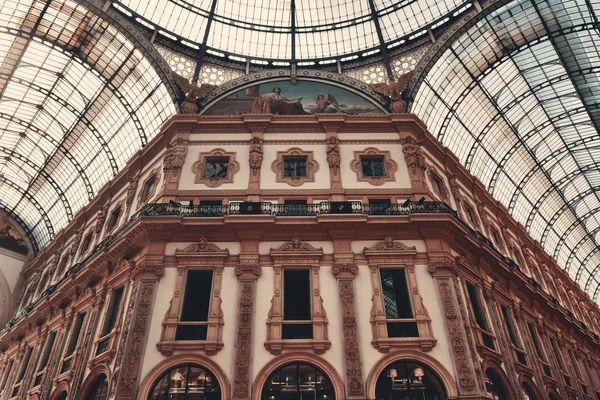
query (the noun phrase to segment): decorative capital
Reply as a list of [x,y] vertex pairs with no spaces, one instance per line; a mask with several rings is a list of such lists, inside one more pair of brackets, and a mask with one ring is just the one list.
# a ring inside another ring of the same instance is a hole
[[132,277],[135,281],[141,278],[145,275],[149,278],[153,278],[155,279],[161,277],[164,273],[164,262],[163,257],[151,258],[146,258],[135,263],[135,267],[133,270]]
[[357,265],[353,264],[335,264],[332,269],[332,272],[338,279],[343,278],[352,278],[358,273],[359,269]]
[[262,268],[257,265],[237,265],[234,271],[240,280],[244,280],[257,279],[262,272]]

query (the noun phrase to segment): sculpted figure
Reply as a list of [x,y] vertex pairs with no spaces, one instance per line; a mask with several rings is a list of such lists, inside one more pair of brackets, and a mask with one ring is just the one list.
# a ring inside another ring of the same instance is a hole
[[412,71],[400,76],[397,82],[383,83],[371,84],[370,86],[377,92],[390,97],[390,110],[394,113],[403,113],[407,111],[407,101],[409,98],[408,84],[414,72]]
[[263,155],[262,140],[256,136],[251,139],[250,145],[249,164],[251,169],[255,172],[260,169],[263,159]]
[[199,100],[205,97],[217,87],[216,85],[206,84],[198,85],[195,83],[190,83],[188,79],[173,72],[175,82],[186,95],[186,99],[182,104],[182,113],[191,114],[198,112],[197,100]]
[[339,142],[339,138],[333,136],[328,139],[328,144],[326,152],[327,154],[327,160],[330,167],[336,172],[341,164],[341,160]]

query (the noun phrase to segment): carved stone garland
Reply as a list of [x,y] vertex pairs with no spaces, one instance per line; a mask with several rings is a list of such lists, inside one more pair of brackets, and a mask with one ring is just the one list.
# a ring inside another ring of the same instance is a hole
[[[477,380],[473,365],[479,363],[471,361],[471,353],[475,349],[470,349],[466,337],[468,333],[464,329],[467,325],[461,310],[461,306],[458,302],[460,297],[458,290],[458,283],[453,282],[456,278],[455,266],[452,261],[446,261],[441,264],[430,261],[429,270],[433,275],[442,307],[444,322],[448,336],[452,357],[454,361],[460,393],[464,395],[478,395]],[[482,370],[479,368],[478,373]]]
[[133,314],[131,326],[124,352],[120,375],[118,379],[115,399],[121,400],[128,399],[135,399],[138,386],[140,372],[149,328],[158,280],[141,280],[139,284],[139,289],[136,300],[134,298],[136,304],[132,312]]
[[[367,258],[371,276],[372,294],[371,322],[373,337],[372,345],[384,354],[393,349],[413,349],[428,352],[436,345],[437,341],[434,337],[430,317],[419,292],[415,272],[415,259],[417,255],[416,248],[407,246],[400,242],[396,241],[391,237],[386,237],[383,242],[379,242],[369,248],[365,247],[363,253]],[[384,302],[381,290],[381,281],[379,269],[383,267],[405,267],[409,292],[412,299],[419,337],[413,338],[389,338],[387,331],[387,321],[384,309]]]
[[[317,354],[322,354],[330,348],[331,343],[328,339],[327,325],[328,321],[320,291],[319,280],[320,261],[323,254],[322,249],[317,249],[308,243],[304,243],[296,236],[289,242],[283,244],[277,249],[272,248],[270,252],[274,265],[274,295],[272,299],[267,321],[267,340],[264,346],[270,353],[276,355],[281,353],[283,349],[311,349]],[[283,268],[298,268],[310,267],[310,277],[312,296],[312,320],[306,323],[312,322],[313,328],[313,339],[306,339],[286,340],[282,339],[283,311],[283,300],[282,296],[283,280]]]
[[236,267],[235,272],[240,282],[240,297],[236,345],[234,388],[233,398],[240,399],[248,399],[250,396],[251,376],[250,364],[252,359],[252,338],[254,306],[255,299],[256,283],[257,279],[261,272],[261,268],[258,264],[258,257],[255,265],[249,265],[247,264]]
[[358,271],[358,267],[355,265],[335,264],[332,270],[338,281],[339,295],[342,311],[342,322],[344,338],[344,348],[345,370],[347,389],[347,393],[349,397],[364,397],[364,392],[363,378],[358,340],[358,331],[356,319],[356,314],[354,284],[354,278]]

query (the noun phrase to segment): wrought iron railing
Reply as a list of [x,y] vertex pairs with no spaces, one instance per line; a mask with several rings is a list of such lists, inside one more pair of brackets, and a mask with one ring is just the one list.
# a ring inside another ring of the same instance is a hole
[[[109,247],[122,236],[125,230],[141,217],[161,217],[168,216],[191,217],[220,217],[240,215],[264,215],[294,217],[306,216],[310,217],[322,215],[337,214],[353,214],[375,216],[423,214],[448,214],[455,218],[471,235],[481,243],[487,245],[494,251],[513,269],[519,273],[535,288],[542,290],[540,284],[534,280],[525,276],[518,265],[511,259],[501,254],[487,237],[462,220],[456,210],[443,201],[408,201],[401,204],[366,204],[359,201],[341,201],[339,202],[323,202],[312,204],[275,204],[268,202],[238,202],[225,205],[181,205],[175,202],[146,204],[136,211],[122,227],[98,243],[88,255],[68,269],[60,281],[43,292],[41,296],[33,302],[24,307],[19,314],[5,325],[1,332],[15,325],[16,322],[31,311],[42,299],[50,295],[69,277],[76,274],[101,250]],[[567,315],[574,319],[573,313],[565,308]],[[555,301],[552,296],[545,294]]]

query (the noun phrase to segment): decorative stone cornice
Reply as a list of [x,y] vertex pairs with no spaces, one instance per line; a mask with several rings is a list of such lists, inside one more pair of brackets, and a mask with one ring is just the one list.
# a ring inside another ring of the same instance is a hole
[[178,252],[197,253],[218,253],[225,252],[229,255],[229,250],[220,248],[214,244],[208,243],[208,240],[204,237],[200,237],[198,243],[188,245],[188,246],[183,249],[176,249],[176,255]]
[[332,268],[332,272],[337,279],[353,279],[356,274],[358,273],[359,269],[357,265],[353,264],[335,264]]
[[322,255],[322,248],[317,249],[308,243],[304,243],[299,237],[293,237],[292,240],[283,244],[277,248],[271,248],[271,254],[279,252],[320,252]]

